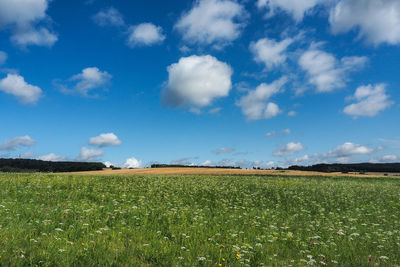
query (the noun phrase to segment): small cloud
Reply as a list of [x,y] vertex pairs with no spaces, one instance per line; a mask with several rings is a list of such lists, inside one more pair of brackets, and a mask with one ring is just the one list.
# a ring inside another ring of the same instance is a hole
[[287,77],[283,77],[278,80],[274,81],[273,83],[269,84],[262,83],[254,90],[249,91],[247,95],[243,96],[238,102],[237,105],[241,107],[242,113],[246,116],[248,120],[268,119],[277,115],[281,112],[278,105],[272,102],[267,101],[274,95],[279,93],[283,91],[283,86],[287,81]]
[[53,153],[52,153],[38,157],[39,160],[48,161],[64,161],[66,158],[62,156],[59,156]]
[[77,158],[78,161],[95,161],[100,157],[104,155],[104,151],[103,150],[95,149],[89,149],[85,147],[84,146],[81,150],[81,151]]
[[289,142],[280,149],[279,149],[273,153],[273,156],[288,156],[303,150],[305,149],[303,145],[299,142]]
[[97,14],[92,17],[94,22],[100,26],[115,26],[117,27],[126,25],[125,24],[125,23],[121,13],[116,9],[112,7],[109,8],[104,10],[99,11]]
[[361,116],[367,116],[371,117],[375,116],[380,112],[390,107],[395,102],[389,100],[390,96],[386,94],[386,84],[378,84],[374,86],[371,85],[358,87],[353,97],[349,99],[355,99],[357,102],[349,105],[344,108],[344,112],[349,115],[356,117]]
[[23,77],[17,74],[12,74],[8,73],[6,77],[0,80],[0,91],[3,91],[5,93],[10,94],[16,97],[18,101],[22,104],[36,104],[39,99],[42,95],[42,90],[38,87],[27,83]]
[[269,138],[275,137],[276,134],[275,131],[270,131],[272,132],[268,132],[264,135],[267,137],[271,137]]
[[0,65],[2,65],[6,63],[8,57],[7,53],[6,53],[2,51],[0,51]]
[[243,22],[247,14],[243,6],[235,1],[227,0],[200,0],[196,2],[190,11],[184,13],[174,27],[176,29],[182,34],[184,40],[189,43],[194,44],[207,45],[214,44],[214,48],[220,48],[228,44],[240,36],[241,32],[245,25]]
[[399,159],[397,155],[393,155],[394,154],[390,155],[385,155],[383,156],[381,161],[384,162],[394,162],[399,160]]
[[210,114],[219,114],[219,112],[223,109],[221,107],[218,107],[211,109],[207,112]]
[[100,88],[104,88],[110,81],[112,77],[109,73],[105,71],[101,71],[96,67],[89,67],[91,68],[86,68],[82,70],[82,72],[73,76],[69,80],[70,82],[75,83],[70,90],[66,85],[61,85],[61,91],[65,93],[77,93],[82,95],[88,97],[90,92],[95,89]]
[[18,136],[20,137],[16,137],[10,140],[5,141],[1,144],[0,145],[0,150],[6,150],[11,151],[9,150],[14,150],[21,147],[31,147],[35,145],[36,143],[35,139],[34,141],[30,136]]
[[129,31],[128,45],[131,47],[142,46],[149,46],[161,43],[165,40],[166,37],[163,33],[162,28],[151,23],[141,23],[141,24],[134,26],[129,27],[128,31]]
[[289,111],[288,113],[288,117],[289,116],[293,117],[297,115],[297,112],[295,111]]
[[112,146],[118,146],[122,144],[122,143],[117,136],[113,133],[103,133],[96,137],[93,137],[89,139],[89,144],[95,146],[101,147]]
[[132,157],[127,159],[126,160],[124,164],[124,167],[129,168],[141,168],[143,166],[142,161],[135,159],[137,158]]
[[290,38],[285,39],[280,42],[276,42],[275,40],[264,38],[250,44],[250,50],[253,54],[255,62],[264,63],[266,70],[270,70],[281,65],[285,63],[287,57],[285,51],[294,41]]
[[300,66],[307,74],[309,83],[316,87],[317,92],[330,92],[336,89],[344,87],[346,84],[348,72],[356,71],[362,68],[368,60],[366,57],[343,57],[340,61],[336,59],[334,55],[321,50],[316,47],[315,43],[305,52],[301,56],[298,62]]

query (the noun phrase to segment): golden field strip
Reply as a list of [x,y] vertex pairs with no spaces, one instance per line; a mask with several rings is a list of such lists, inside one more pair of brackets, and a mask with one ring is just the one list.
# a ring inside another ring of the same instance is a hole
[[[370,173],[360,174],[355,172],[349,173],[334,172],[330,173],[288,170],[264,170],[242,169],[233,169],[211,168],[152,168],[130,169],[126,169],[126,168],[114,170],[108,168],[100,171],[75,172],[74,174],[101,175],[264,175],[276,175],[299,176],[336,176],[369,177],[385,177],[385,173]],[[400,176],[398,173],[392,173],[387,176]]]

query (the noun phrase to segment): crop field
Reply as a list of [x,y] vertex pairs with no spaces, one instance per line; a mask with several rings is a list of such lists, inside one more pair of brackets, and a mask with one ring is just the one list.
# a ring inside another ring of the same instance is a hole
[[0,266],[233,266],[395,266],[400,264],[400,178],[366,178],[307,176],[160,175],[112,176],[49,174],[0,174]]

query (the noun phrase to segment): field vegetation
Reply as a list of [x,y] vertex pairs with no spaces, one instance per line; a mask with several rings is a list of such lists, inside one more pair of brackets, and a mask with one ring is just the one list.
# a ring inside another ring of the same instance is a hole
[[90,176],[55,174],[0,174],[0,266],[212,266],[375,266],[393,266],[400,264],[400,180],[393,178],[381,178],[258,176],[165,175],[107,176]]

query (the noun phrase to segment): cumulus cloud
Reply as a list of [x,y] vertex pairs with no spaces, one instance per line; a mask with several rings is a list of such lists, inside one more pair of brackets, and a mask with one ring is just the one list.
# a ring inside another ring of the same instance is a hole
[[3,91],[5,93],[10,94],[16,97],[18,101],[22,104],[33,104],[37,102],[42,95],[42,91],[39,87],[31,85],[26,82],[23,77],[17,74],[12,74],[8,73],[6,77],[0,80],[0,91]]
[[112,146],[117,146],[122,144],[122,143],[117,136],[113,133],[103,133],[98,136],[90,138],[89,140],[89,144],[95,146],[101,147]]
[[167,86],[162,93],[162,99],[164,104],[177,108],[178,107],[200,108],[211,105],[214,99],[228,96],[232,86],[231,79],[233,71],[229,65],[209,55],[203,56],[194,56],[185,57],[181,58],[178,63],[174,63],[168,67],[169,78],[168,81]]
[[58,37],[47,29],[43,27],[42,27],[38,29],[33,29],[25,30],[20,32],[16,32],[11,38],[12,41],[16,44],[22,47],[24,47],[29,45],[46,46],[51,47],[58,39]]
[[5,51],[0,51],[0,65],[6,64],[4,63],[6,62],[8,57],[7,53],[3,52]]
[[110,81],[112,77],[109,73],[105,71],[101,71],[98,67],[90,67],[82,70],[82,72],[73,76],[68,80],[74,84],[70,90],[66,85],[61,85],[61,91],[65,93],[76,93],[80,94],[84,96],[89,96],[89,92],[95,89],[100,88],[104,88]]
[[330,13],[329,19],[332,31],[334,34],[343,33],[353,30],[358,31],[358,38],[365,38],[367,42],[377,46],[382,43],[386,43],[392,45],[396,45],[400,43],[400,2],[397,0],[340,0]]
[[204,45],[215,44],[219,46],[227,44],[239,37],[244,26],[243,20],[247,16],[243,6],[235,1],[227,0],[197,0],[191,10],[183,14],[183,15],[174,27],[183,35],[183,39],[187,42]]
[[345,158],[356,155],[363,155],[370,154],[375,151],[373,150],[375,149],[371,148],[350,142],[347,142],[343,144],[338,146],[332,150],[327,153],[323,154],[324,157],[343,158]]
[[356,117],[361,116],[376,116],[380,112],[390,107],[394,102],[388,99],[391,98],[386,93],[386,84],[379,84],[372,86],[373,85],[362,86],[357,88],[355,94],[351,98],[358,102],[349,105],[344,108],[345,113]]
[[280,149],[276,150],[273,154],[273,156],[288,156],[303,150],[305,149],[303,145],[299,142],[290,142],[286,144]]
[[275,40],[264,38],[250,44],[250,50],[253,54],[255,62],[263,63],[268,70],[281,65],[286,61],[287,56],[285,52],[290,44],[294,41],[290,38],[285,39],[277,43]]
[[232,153],[237,149],[231,148],[223,147],[218,149],[217,149],[212,152],[216,154],[218,155],[221,154],[227,154]]
[[48,46],[52,46],[58,39],[57,35],[51,32],[46,27],[37,27],[37,24],[47,18],[46,11],[48,7],[49,0],[2,0],[0,3],[0,29],[10,29],[12,33],[11,40],[18,45],[24,47],[29,45]]
[[287,81],[287,77],[283,77],[270,84],[262,83],[254,90],[249,91],[247,95],[243,96],[238,102],[237,105],[241,107],[243,114],[250,120],[266,119],[271,118],[279,114],[280,110],[277,104],[268,101],[272,96],[276,94],[281,92],[283,86]]
[[136,158],[133,157],[131,158],[126,159],[125,164],[124,162],[124,167],[129,168],[141,168],[143,166],[142,161],[136,159]]
[[59,156],[53,153],[52,153],[38,157],[39,160],[48,161],[64,161],[66,158],[62,156]]
[[103,164],[108,168],[112,167],[110,166],[115,166],[112,162],[108,161],[103,162]]
[[299,60],[299,64],[302,69],[307,72],[310,84],[316,85],[317,92],[329,92],[342,87],[346,86],[347,75],[349,72],[358,70],[364,66],[367,61],[367,57],[344,57],[339,61],[331,54],[316,48],[312,47],[302,54]]
[[0,150],[14,150],[21,147],[31,147],[35,145],[36,143],[36,141],[31,138],[32,137],[25,135],[27,136],[21,136],[13,138],[14,139],[4,141],[1,145],[0,143]]
[[383,156],[381,161],[384,162],[394,162],[398,160],[399,158],[398,159],[397,155],[393,155],[393,154],[391,155],[385,155]]
[[268,12],[266,16],[268,18],[274,15],[276,11],[283,11],[291,15],[296,22],[300,22],[303,18],[305,14],[311,11],[317,4],[322,3],[327,1],[324,0],[257,0],[257,7],[262,10],[267,8]]
[[166,38],[164,34],[162,32],[162,28],[151,23],[141,23],[141,24],[134,26],[129,27],[129,31],[128,44],[130,47],[141,46],[150,46],[156,44],[162,43],[165,39]]
[[103,150],[95,149],[89,149],[85,147],[83,147],[80,152],[80,153],[77,158],[78,161],[95,161],[100,157],[104,155],[104,151]]
[[94,22],[100,26],[115,26],[119,27],[120,26],[124,26],[125,24],[122,14],[116,9],[114,7],[110,7],[110,8],[102,10],[100,10],[97,14],[92,17]]

